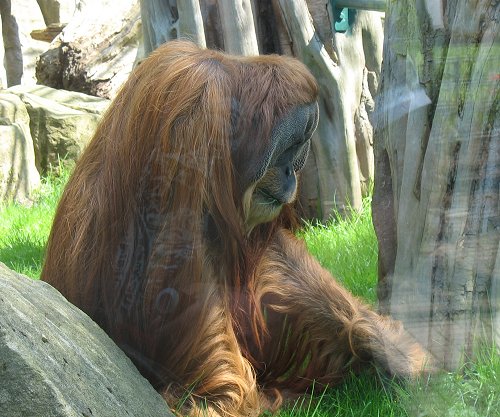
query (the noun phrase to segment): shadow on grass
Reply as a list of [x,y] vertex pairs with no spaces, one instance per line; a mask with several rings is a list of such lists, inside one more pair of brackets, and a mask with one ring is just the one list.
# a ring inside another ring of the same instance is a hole
[[38,279],[40,275],[42,262],[44,254],[44,242],[33,240],[23,236],[12,238],[7,242],[3,242],[0,238],[0,261],[4,263],[9,268],[32,278]]

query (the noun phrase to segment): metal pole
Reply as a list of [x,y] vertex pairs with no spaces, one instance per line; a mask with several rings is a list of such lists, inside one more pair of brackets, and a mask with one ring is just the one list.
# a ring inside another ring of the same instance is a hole
[[344,8],[359,9],[376,11],[385,12],[386,10],[387,4],[386,0],[335,0],[335,6],[340,8]]

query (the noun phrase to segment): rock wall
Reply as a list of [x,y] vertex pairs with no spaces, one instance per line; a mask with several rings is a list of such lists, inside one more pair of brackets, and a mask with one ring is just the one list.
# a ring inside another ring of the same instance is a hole
[[28,201],[40,182],[40,174],[46,174],[52,167],[56,167],[61,160],[76,160],[91,138],[103,113],[109,104],[109,100],[78,93],[37,85],[25,86],[18,85],[0,92],[0,201],[11,200],[22,202]]
[[30,119],[27,110],[22,101],[17,95],[3,90],[0,94],[0,201],[13,199],[23,203],[29,200],[32,193],[40,184],[40,176],[35,167],[35,161],[33,141],[29,127]]

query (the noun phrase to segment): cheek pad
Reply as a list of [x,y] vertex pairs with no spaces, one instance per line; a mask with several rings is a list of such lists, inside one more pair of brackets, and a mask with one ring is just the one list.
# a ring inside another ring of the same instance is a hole
[[295,171],[296,172],[300,171],[304,166],[306,162],[309,153],[310,147],[310,140],[308,140],[301,148],[297,154],[293,161],[293,167]]
[[259,165],[259,167],[252,179],[252,182],[256,182],[264,176],[270,164],[274,161],[284,152],[299,141],[305,141],[301,146],[299,152],[294,157],[292,162],[294,170],[298,171],[303,168],[309,152],[310,144],[310,139],[316,128],[318,121],[318,106],[316,102],[297,106],[280,119],[274,127],[271,135],[270,146]]
[[269,167],[271,161],[275,152],[276,147],[274,143],[273,145],[266,153],[262,161],[259,165],[259,169],[258,170],[252,178],[251,183],[255,183],[257,182],[264,177],[265,174]]

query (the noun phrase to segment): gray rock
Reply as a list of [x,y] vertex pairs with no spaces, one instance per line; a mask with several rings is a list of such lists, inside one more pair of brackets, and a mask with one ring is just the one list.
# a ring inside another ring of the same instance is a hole
[[23,86],[19,85],[9,88],[7,91],[20,96],[27,94],[38,96],[55,102],[73,109],[101,115],[107,108],[110,102],[110,100],[77,92],[51,88],[43,85]]
[[162,398],[140,374],[129,359],[114,343],[87,315],[71,304],[56,290],[44,282],[32,280],[8,269],[5,265],[0,263],[0,415],[8,417],[90,416],[109,417],[124,417],[128,416],[151,417],[173,416]]
[[30,129],[33,140],[35,152],[35,161],[39,172],[44,173],[51,167],[57,167],[60,160],[65,159],[76,160],[92,137],[103,113],[109,104],[109,100],[90,96],[80,93],[58,90],[44,86],[14,86],[7,91],[18,95],[26,106],[30,120]]
[[29,127],[30,120],[26,107],[18,96],[4,91],[0,93],[0,201],[13,200],[24,203],[29,201],[33,191],[40,186],[40,177],[35,165],[35,159],[33,142]]

